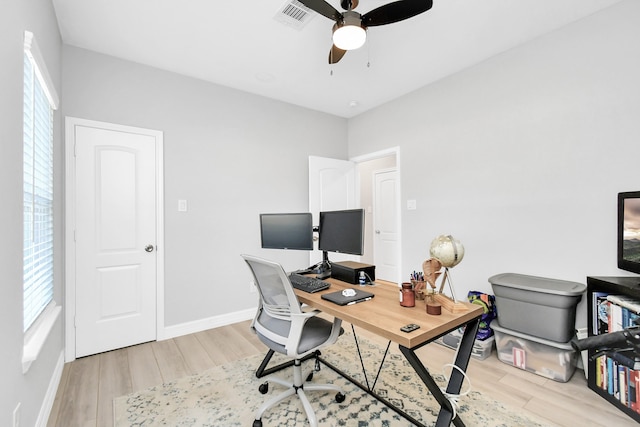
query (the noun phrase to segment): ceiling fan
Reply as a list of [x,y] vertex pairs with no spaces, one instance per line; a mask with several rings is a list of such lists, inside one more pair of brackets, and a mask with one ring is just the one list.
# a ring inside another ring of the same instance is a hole
[[412,17],[431,9],[433,0],[400,0],[381,6],[362,15],[354,10],[359,4],[359,0],[341,0],[341,7],[346,11],[340,12],[324,0],[298,0],[307,7],[336,22],[333,27],[333,45],[329,54],[329,63],[334,64],[341,60],[347,50],[357,49],[363,45],[366,39],[366,29],[371,26],[379,26],[398,22]]

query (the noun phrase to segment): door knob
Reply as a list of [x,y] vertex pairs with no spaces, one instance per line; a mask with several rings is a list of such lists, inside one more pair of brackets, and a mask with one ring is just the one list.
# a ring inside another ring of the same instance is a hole
[[151,244],[150,244],[146,246],[145,249],[146,252],[152,252],[154,250],[154,246]]
[[380,230],[375,230],[375,234],[380,234]]

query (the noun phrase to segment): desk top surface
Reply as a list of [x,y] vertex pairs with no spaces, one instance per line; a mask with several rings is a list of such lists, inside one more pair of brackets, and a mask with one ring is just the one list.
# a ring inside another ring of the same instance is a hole
[[[452,313],[442,307],[442,315],[430,315],[426,313],[425,300],[416,300],[415,307],[402,307],[399,302],[399,289],[396,284],[388,282],[378,282],[373,286],[366,286],[362,289],[375,294],[374,298],[368,301],[346,306],[341,306],[322,299],[321,294],[339,291],[348,288],[361,288],[358,286],[330,278],[324,280],[332,284],[329,289],[315,293],[309,293],[295,289],[295,293],[300,301],[314,308],[353,324],[408,348],[412,348],[429,341],[444,333],[464,324],[482,314],[482,308],[478,305],[466,303],[468,310],[461,313]],[[417,330],[409,333],[402,332],[399,328],[413,322],[421,327]]]

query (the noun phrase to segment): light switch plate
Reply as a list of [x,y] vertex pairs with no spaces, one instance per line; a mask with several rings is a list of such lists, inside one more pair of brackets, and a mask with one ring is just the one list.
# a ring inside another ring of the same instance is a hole
[[188,208],[187,204],[187,200],[180,199],[182,200],[178,200],[178,211],[181,212],[187,212]]

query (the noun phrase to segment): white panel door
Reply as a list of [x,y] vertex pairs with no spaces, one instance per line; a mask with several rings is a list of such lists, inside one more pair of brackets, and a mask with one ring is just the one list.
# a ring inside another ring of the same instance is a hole
[[[354,162],[328,158],[309,156],[309,209],[313,216],[313,226],[319,225],[319,211],[325,211],[351,209],[357,207],[356,192],[356,167]],[[322,260],[322,252],[315,250],[310,253],[310,266]],[[331,254],[331,261],[337,261],[351,259],[355,257],[345,254]]]
[[154,135],[130,132],[124,130],[75,125],[76,185],[75,189],[76,247],[76,320],[76,357],[102,352],[156,339],[156,142]]
[[398,220],[397,203],[398,199],[397,195],[398,191],[397,186],[397,171],[381,171],[374,174],[374,251],[374,263],[376,266],[376,278],[396,282],[399,280],[399,276],[398,255],[399,251],[398,244]]

